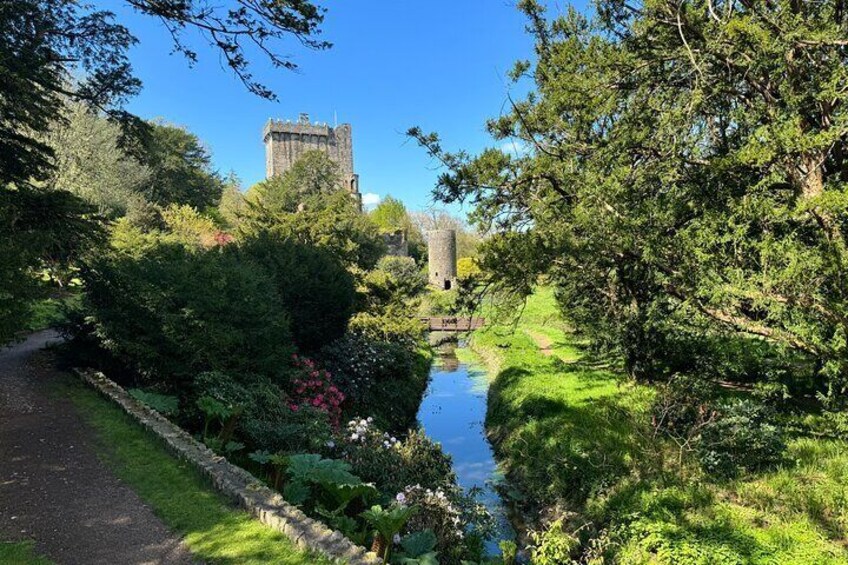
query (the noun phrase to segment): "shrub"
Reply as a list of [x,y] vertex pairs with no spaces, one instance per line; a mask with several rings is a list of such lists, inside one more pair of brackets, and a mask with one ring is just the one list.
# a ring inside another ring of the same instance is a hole
[[778,463],[782,458],[786,445],[781,429],[769,422],[769,412],[767,408],[749,400],[737,400],[719,408],[720,418],[706,425],[701,433],[701,440],[698,448],[701,465],[709,473],[727,477],[735,476],[740,470],[753,471]]
[[346,396],[344,408],[347,414],[373,414],[379,426],[392,430],[399,430],[407,427],[414,418],[427,382],[426,362],[419,353],[401,345],[368,338],[362,335],[349,334],[324,348],[321,353],[323,365],[332,372],[335,381]]
[[239,414],[233,430],[236,437],[247,445],[249,451],[264,451],[271,453],[317,452],[326,449],[326,444],[333,435],[327,412],[311,405],[299,405],[297,410],[291,410],[291,399],[281,387],[264,377],[253,375],[241,375],[237,380],[220,372],[206,372],[194,379],[193,398],[212,398],[231,411],[237,410]]
[[478,262],[473,257],[462,257],[457,262],[457,277],[460,279],[470,279],[478,277],[482,275],[482,271]]
[[417,507],[418,511],[412,516],[406,526],[408,532],[432,530],[436,537],[436,551],[442,563],[459,563],[470,560],[476,562],[482,558],[484,539],[490,536],[493,530],[493,520],[485,507],[463,493],[461,489],[454,485],[432,488],[428,488],[418,484],[407,486],[396,495],[396,500],[400,503]]
[[208,251],[190,251],[178,245],[159,244],[137,257],[116,253],[96,258],[83,269],[87,305],[93,316],[95,333],[103,345],[151,381],[167,383],[177,390],[190,382],[195,374],[216,369],[232,375],[257,374],[279,377],[285,369],[292,351],[288,315],[277,294],[273,281],[262,269],[232,246]]
[[393,304],[403,304],[421,294],[427,288],[427,280],[413,259],[408,257],[386,256],[379,260],[376,269],[368,273],[365,279],[365,286],[369,301],[372,303],[372,309]]
[[425,331],[425,325],[413,315],[415,313],[404,307],[392,306],[381,312],[375,313],[359,312],[350,321],[350,331],[376,341],[384,341],[398,344],[411,349],[415,348],[423,339]]
[[296,344],[307,350],[316,350],[343,335],[354,309],[354,302],[356,297],[353,279],[340,260],[327,250],[295,242],[266,232],[242,241],[242,251],[266,270],[285,309],[291,316],[293,337]]
[[712,385],[704,380],[681,376],[676,376],[668,382],[657,387],[657,394],[652,407],[653,424],[656,429],[672,439],[684,451],[695,452],[702,467],[708,473],[724,477],[734,476],[742,470],[752,471],[779,461],[785,448],[781,430],[769,422],[770,410],[764,404],[751,400],[739,400],[723,403],[717,400]]
[[441,315],[454,315],[457,313],[458,291],[454,289],[446,291],[442,290],[434,289],[426,295],[421,310],[424,315],[436,316]]
[[295,376],[290,394],[289,407],[294,412],[305,406],[310,406],[326,413],[334,426],[338,426],[341,413],[341,404],[344,400],[345,396],[334,383],[331,375],[327,370],[318,370],[312,360],[293,355],[293,360],[299,374]]
[[245,414],[245,420],[241,427],[244,440],[252,449],[272,453],[288,453],[321,452],[326,450],[333,432],[326,415],[317,409],[305,406],[296,412],[286,408],[283,412],[272,417],[253,418],[249,412]]
[[571,553],[580,545],[577,537],[564,530],[562,519],[550,523],[544,530],[530,532],[530,537],[532,541],[531,551],[530,551],[532,563],[540,565],[559,565],[573,562],[570,557]]
[[407,485],[420,484],[430,488],[435,488],[452,483],[455,479],[452,469],[450,457],[443,452],[438,444],[433,443],[422,431],[411,431],[406,439],[401,440],[378,428],[373,422],[373,418],[350,420],[343,433],[339,435],[335,450],[336,455],[350,463],[355,473],[367,481],[375,483],[382,492],[395,493],[400,492]]
[[704,380],[682,375],[675,375],[669,381],[656,386],[657,393],[652,406],[652,419],[654,427],[668,435],[676,438],[689,436],[692,431],[696,429],[707,420],[714,416],[712,406],[714,394],[712,385]]

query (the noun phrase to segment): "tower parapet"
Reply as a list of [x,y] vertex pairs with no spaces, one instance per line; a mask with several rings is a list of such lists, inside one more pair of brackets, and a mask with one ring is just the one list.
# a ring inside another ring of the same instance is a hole
[[341,124],[335,127],[331,127],[325,123],[310,122],[308,114],[301,114],[297,122],[269,119],[263,130],[263,139],[266,150],[266,178],[282,174],[289,170],[305,152],[315,150],[322,151],[339,166],[343,188],[359,199],[359,176],[354,173],[352,139],[352,129],[350,124]]

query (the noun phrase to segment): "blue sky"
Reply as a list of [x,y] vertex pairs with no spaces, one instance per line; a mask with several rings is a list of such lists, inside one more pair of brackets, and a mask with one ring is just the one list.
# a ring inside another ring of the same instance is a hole
[[170,38],[155,20],[137,14],[114,0],[100,0],[99,5],[111,8],[141,41],[130,53],[135,72],[145,85],[142,94],[130,102],[128,109],[144,118],[158,118],[187,127],[206,143],[220,172],[235,171],[246,187],[264,177],[264,151],[260,132],[268,117],[295,119],[300,112],[308,112],[314,121],[349,122],[353,126],[355,167],[360,176],[361,192],[401,198],[410,209],[423,209],[432,203],[431,192],[437,172],[436,165],[403,132],[415,124],[427,131],[438,131],[448,149],[464,148],[473,152],[493,143],[484,130],[485,120],[502,112],[510,86],[506,74],[516,59],[532,57],[532,39],[524,32],[525,20],[509,0],[352,1],[328,3],[323,38],[334,43],[333,49],[313,53],[292,40],[281,47],[302,67],[298,73],[273,69],[257,56],[254,75],[278,94],[279,102],[267,102],[249,93],[230,71],[223,69],[216,53],[197,44],[200,61],[191,69],[181,55],[171,54]]

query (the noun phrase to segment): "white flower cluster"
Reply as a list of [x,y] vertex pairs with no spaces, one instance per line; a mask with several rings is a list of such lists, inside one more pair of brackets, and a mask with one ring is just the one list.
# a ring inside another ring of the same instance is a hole
[[366,419],[354,419],[348,422],[347,429],[350,434],[349,439],[354,442],[365,442],[369,431],[370,425],[373,421],[373,417],[369,417]]
[[453,504],[442,488],[431,489],[423,487],[419,484],[406,486],[403,492],[396,495],[396,501],[401,504],[416,504],[422,507],[424,513],[435,513],[441,516],[441,520],[448,523],[453,531],[451,533],[458,538],[463,538],[465,534],[461,510]]
[[397,438],[387,433],[380,434],[372,425],[373,421],[372,416],[365,419],[354,419],[347,423],[347,428],[350,441],[363,444],[370,443],[381,446],[386,449],[399,447],[401,443]]

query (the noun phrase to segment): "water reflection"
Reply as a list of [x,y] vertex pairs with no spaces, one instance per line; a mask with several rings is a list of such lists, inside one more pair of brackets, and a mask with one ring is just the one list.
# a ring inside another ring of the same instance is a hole
[[456,357],[452,346],[441,346],[440,353],[431,370],[431,381],[418,414],[418,419],[428,435],[435,441],[440,442],[444,451],[451,455],[459,484],[465,488],[479,487],[482,491],[480,498],[496,518],[498,523],[498,539],[491,540],[485,546],[490,554],[498,554],[497,543],[499,539],[514,539],[515,535],[507,519],[503,503],[493,486],[500,478],[490,445],[484,433],[484,423],[486,412],[487,378],[481,368],[462,363]]

